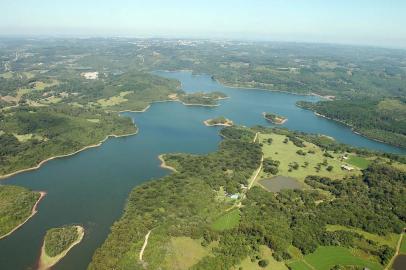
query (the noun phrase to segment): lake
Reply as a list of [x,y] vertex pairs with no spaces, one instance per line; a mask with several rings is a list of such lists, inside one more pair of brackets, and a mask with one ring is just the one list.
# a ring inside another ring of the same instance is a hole
[[285,93],[260,90],[234,89],[222,86],[208,76],[195,76],[187,72],[154,72],[159,75],[180,80],[183,88],[186,92],[209,91],[222,91],[231,98],[220,101],[221,107],[197,107],[185,106],[177,102],[155,103],[144,113],[123,113],[123,115],[133,118],[140,130],[136,136],[109,139],[99,147],[90,149],[73,156],[50,161],[37,170],[16,175],[0,183],[5,184],[19,185],[35,190],[45,190],[48,194],[39,205],[37,214],[20,229],[8,237],[0,241],[0,269],[35,269],[43,237],[47,229],[67,224],[81,224],[87,229],[83,241],[77,246],[60,262],[52,269],[85,269],[90,261],[95,249],[101,245],[107,236],[112,223],[120,217],[128,195],[132,188],[146,181],[164,176],[170,172],[159,167],[158,155],[163,153],[178,152],[201,154],[215,151],[220,140],[218,127],[207,127],[203,124],[204,120],[218,116],[224,116],[241,125],[251,126],[257,124],[271,126],[262,116],[262,112],[272,112],[285,116],[289,119],[284,126],[291,129],[314,133],[319,133],[334,137],[339,141],[356,146],[389,152],[405,154],[406,150],[367,139],[352,132],[349,128],[335,122],[315,116],[312,112],[301,109],[294,105],[298,100],[317,101],[318,97],[293,95]]

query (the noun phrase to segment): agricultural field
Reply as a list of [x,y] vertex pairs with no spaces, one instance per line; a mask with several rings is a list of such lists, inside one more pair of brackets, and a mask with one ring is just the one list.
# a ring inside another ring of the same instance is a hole
[[308,255],[304,256],[302,260],[294,260],[288,263],[289,267],[293,270],[308,270],[306,269],[329,270],[336,265],[349,266],[358,266],[363,268],[366,267],[372,270],[380,270],[384,268],[379,264],[370,260],[367,260],[353,254],[350,249],[344,247],[332,246],[322,246],[317,248],[315,252]]
[[284,262],[279,262],[274,259],[272,255],[272,250],[270,249],[266,246],[260,246],[260,252],[259,252],[261,260],[264,260],[268,262],[267,266],[263,267],[259,266],[258,261],[259,260],[255,260],[253,261],[248,257],[246,258],[240,263],[241,264],[233,269],[237,270],[239,269],[248,270],[288,270],[288,268],[285,264]]
[[355,166],[359,168],[360,169],[366,169],[371,162],[371,161],[362,157],[351,155],[346,161],[347,163]]
[[211,253],[211,247],[203,247],[200,240],[189,238],[191,237],[172,237],[169,242],[167,246],[167,253],[163,265],[167,265],[168,269],[179,270],[185,270],[196,264],[200,260]]
[[395,249],[399,238],[398,234],[391,233],[387,235],[383,236],[382,236],[375,234],[370,233],[357,228],[352,228],[344,226],[338,225],[327,225],[326,228],[327,231],[346,231],[353,232],[357,233],[361,235],[366,239],[371,240],[375,242],[379,245],[387,245],[392,248]]
[[300,182],[295,179],[290,177],[280,176],[276,176],[271,179],[262,179],[259,181],[257,183],[269,191],[274,192],[279,192],[284,189],[300,189],[304,188],[304,184]]
[[[357,167],[350,171],[344,170],[340,167],[347,164],[340,155],[332,152],[328,152],[328,156],[323,155],[325,153],[320,147],[308,142],[303,141],[304,147],[298,147],[284,135],[277,134],[271,133],[273,134],[259,134],[259,141],[263,144],[262,148],[264,154],[264,158],[269,158],[280,162],[277,175],[295,178],[301,182],[309,175],[314,175],[328,177],[335,179],[341,179],[350,175],[359,175],[360,171]],[[273,177],[273,175],[262,171],[260,174],[260,179]],[[331,171],[327,170],[328,166],[332,166]],[[297,169],[294,169],[294,164],[298,164]],[[269,139],[273,140],[269,145],[268,141]]]

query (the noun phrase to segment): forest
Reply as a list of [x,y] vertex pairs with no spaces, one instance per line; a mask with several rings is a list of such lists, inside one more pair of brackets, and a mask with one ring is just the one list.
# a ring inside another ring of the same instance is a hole
[[45,251],[48,256],[53,257],[57,256],[70,247],[79,237],[77,227],[75,226],[66,226],[62,227],[49,229],[46,233],[44,240],[45,246]]

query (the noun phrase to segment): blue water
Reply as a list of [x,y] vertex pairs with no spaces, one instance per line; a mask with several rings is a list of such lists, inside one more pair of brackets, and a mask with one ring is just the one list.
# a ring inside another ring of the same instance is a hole
[[183,152],[200,154],[215,151],[220,140],[218,134],[219,128],[205,127],[201,121],[217,116],[224,116],[239,124],[249,126],[258,124],[271,125],[262,118],[262,112],[267,111],[287,116],[289,120],[284,126],[292,129],[329,135],[342,142],[372,149],[405,154],[405,150],[366,139],[353,133],[346,127],[329,120],[317,117],[311,112],[296,107],[295,103],[299,100],[315,101],[319,98],[308,96],[300,96],[283,93],[258,90],[248,90],[227,88],[215,82],[208,76],[193,76],[189,73],[183,72],[170,73],[157,72],[163,76],[180,80],[186,92],[205,91],[222,91],[231,97],[221,101],[220,107],[197,107],[185,106],[177,102],[155,103],[146,113],[126,113],[122,115],[132,117],[139,128],[139,133],[135,136],[108,139],[102,146],[90,149],[73,156],[50,161],[37,170],[16,175],[2,183],[23,186],[35,190],[42,190],[49,193],[39,205],[39,212],[20,229],[7,238],[0,241],[0,269],[35,269],[39,255],[43,237],[48,228],[69,224],[82,224],[86,230],[85,239],[77,246],[60,262],[52,269],[85,269],[90,261],[95,249],[101,245],[107,236],[112,223],[120,217],[127,197],[133,187],[151,179],[162,177],[170,172],[159,168],[158,154],[173,152]]

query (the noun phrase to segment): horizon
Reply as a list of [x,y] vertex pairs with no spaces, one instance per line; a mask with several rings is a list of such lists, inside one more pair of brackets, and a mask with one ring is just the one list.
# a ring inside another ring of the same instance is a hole
[[406,19],[403,15],[406,5],[404,1],[396,0],[383,2],[378,0],[369,1],[363,0],[354,3],[348,0],[332,3],[326,3],[320,0],[309,0],[305,2],[272,0],[268,1],[256,0],[248,2],[242,0],[234,1],[227,0],[220,3],[213,1],[193,1],[176,0],[169,3],[157,0],[144,3],[137,1],[120,0],[113,3],[106,1],[87,1],[86,3],[76,0],[66,3],[55,2],[47,0],[41,2],[17,0],[11,3],[0,3],[5,15],[0,18],[0,37],[9,37],[98,38],[102,37],[189,39],[286,42],[367,46],[401,49],[406,49],[406,29],[401,25],[406,25]]

